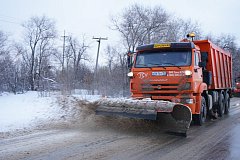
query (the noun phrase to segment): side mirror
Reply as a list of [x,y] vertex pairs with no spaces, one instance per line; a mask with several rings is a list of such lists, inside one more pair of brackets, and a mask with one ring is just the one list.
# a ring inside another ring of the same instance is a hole
[[206,67],[206,62],[199,62],[198,66],[199,64],[199,67]]
[[131,69],[133,65],[133,52],[131,52],[129,51],[127,55],[127,62],[128,68],[130,68]]

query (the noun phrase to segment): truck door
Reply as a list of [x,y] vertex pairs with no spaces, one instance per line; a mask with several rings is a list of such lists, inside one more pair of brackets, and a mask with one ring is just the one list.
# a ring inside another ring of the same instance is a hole
[[195,91],[197,91],[198,87],[202,82],[203,78],[202,80],[202,69],[203,68],[199,67],[200,56],[200,52],[195,50],[194,55],[194,67],[193,78],[193,82],[195,87],[194,88]]

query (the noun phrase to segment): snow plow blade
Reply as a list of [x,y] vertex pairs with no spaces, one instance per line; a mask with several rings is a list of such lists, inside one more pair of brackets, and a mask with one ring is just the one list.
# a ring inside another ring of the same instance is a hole
[[186,133],[189,128],[190,124],[192,120],[192,115],[191,111],[189,107],[179,103],[175,103],[166,101],[152,100],[144,100],[124,99],[102,99],[96,102],[97,106],[96,113],[97,115],[116,116],[121,116],[133,118],[137,118],[151,120],[157,120],[158,118],[158,113],[170,113],[173,119],[174,119],[177,126],[177,131],[176,132],[182,133]]

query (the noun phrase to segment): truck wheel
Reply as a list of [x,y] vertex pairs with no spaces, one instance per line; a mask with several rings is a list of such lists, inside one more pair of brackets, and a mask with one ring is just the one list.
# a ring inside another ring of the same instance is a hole
[[226,94],[225,105],[225,109],[224,114],[228,114],[229,113],[230,103],[230,97],[228,93]]
[[207,110],[206,101],[204,97],[202,97],[201,101],[201,105],[200,114],[196,115],[195,116],[195,122],[196,124],[201,126],[201,124],[202,126],[204,122],[205,123],[207,116]]
[[218,109],[217,110],[219,118],[220,117],[222,117],[225,111],[225,105],[224,96],[222,93],[219,98]]

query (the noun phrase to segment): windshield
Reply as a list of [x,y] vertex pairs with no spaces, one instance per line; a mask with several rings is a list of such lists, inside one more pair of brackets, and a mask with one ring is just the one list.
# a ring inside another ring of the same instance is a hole
[[191,52],[189,51],[158,51],[156,52],[140,52],[137,54],[135,66],[136,68],[153,67],[159,67],[164,66],[162,67],[173,66],[179,66],[177,67],[183,66],[187,66],[191,65]]

